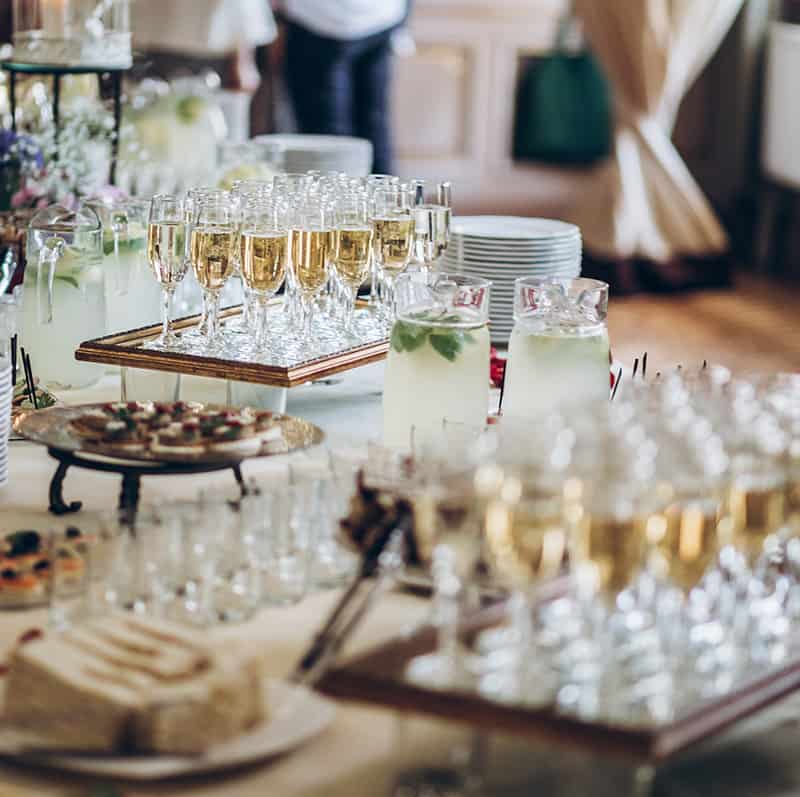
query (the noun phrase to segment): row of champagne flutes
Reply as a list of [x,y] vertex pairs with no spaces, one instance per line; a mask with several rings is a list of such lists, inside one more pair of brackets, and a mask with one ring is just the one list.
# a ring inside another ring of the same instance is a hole
[[[372,276],[371,298],[381,318],[392,320],[394,277],[410,267],[428,269],[448,245],[451,191],[447,183],[437,185],[437,203],[425,203],[425,181],[402,182],[390,175],[373,175],[361,181],[339,173],[322,174],[280,174],[271,181],[239,180],[230,192],[211,188],[194,188],[184,197],[160,195],[152,199],[149,218],[148,260],[163,290],[163,330],[160,345],[169,348],[201,343],[206,349],[219,350],[227,332],[243,332],[246,341],[238,341],[255,356],[288,343],[271,335],[267,314],[271,299],[285,286],[285,312],[302,333],[296,345],[312,347],[319,334],[353,334],[357,291]],[[191,267],[203,292],[203,311],[197,330],[178,339],[171,326],[173,292]],[[239,327],[220,328],[220,290],[232,276],[241,277],[245,291],[244,312]]]
[[[403,487],[417,501],[417,534],[432,552],[440,637],[439,651],[412,661],[408,677],[434,685],[476,689],[494,700],[549,706],[593,720],[643,724],[669,720],[698,701],[724,693],[760,669],[781,663],[792,651],[800,605],[798,553],[800,546],[800,378],[788,375],[766,380],[732,379],[724,369],[711,368],[697,374],[675,373],[654,383],[635,382],[623,397],[601,408],[577,405],[532,424],[507,420],[486,430],[445,423],[441,441],[417,452],[416,467]],[[456,609],[469,601],[477,563],[488,567],[491,580],[511,590],[511,625],[480,634],[469,651],[460,647],[455,630]],[[537,588],[560,575],[569,563],[564,597],[538,603]]]
[[246,621],[262,608],[293,605],[315,590],[338,587],[350,580],[356,564],[355,556],[339,544],[337,528],[352,493],[356,464],[347,456],[327,451],[327,456],[294,462],[268,480],[248,483],[245,496],[237,496],[235,490],[203,489],[194,501],[171,501],[143,506],[134,516],[114,511],[99,517],[99,530],[84,552],[87,565],[79,584],[61,560],[55,558],[51,609],[53,625],[61,628],[86,616],[118,608],[202,627],[218,623]]

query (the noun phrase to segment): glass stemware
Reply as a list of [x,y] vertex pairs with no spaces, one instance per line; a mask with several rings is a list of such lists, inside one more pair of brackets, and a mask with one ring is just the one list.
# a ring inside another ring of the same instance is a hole
[[289,256],[289,233],[281,207],[273,203],[256,200],[246,206],[242,213],[241,240],[241,262],[243,279],[255,302],[255,312],[253,339],[253,350],[256,356],[264,352],[268,345],[268,330],[267,319],[269,302],[284,282]]
[[191,259],[195,276],[202,289],[207,327],[205,337],[207,347],[214,349],[221,343],[221,328],[219,320],[219,310],[220,292],[233,272],[235,251],[238,245],[238,239],[235,220],[235,209],[228,193],[207,196],[197,200],[193,227],[191,233]]
[[155,276],[162,289],[162,331],[159,343],[166,347],[175,347],[177,340],[172,328],[172,302],[176,288],[183,279],[187,271],[185,257],[185,238],[186,228],[183,201],[177,197],[165,195],[157,195],[151,200],[149,216],[147,247],[148,260]]
[[352,332],[355,312],[355,302],[358,290],[369,274],[373,232],[369,222],[366,196],[359,194],[348,194],[340,199],[336,208],[336,237],[333,262],[337,279],[343,294],[344,304],[344,327],[347,332]]
[[415,232],[415,222],[411,212],[413,196],[411,191],[404,185],[381,186],[374,190],[371,203],[371,221],[374,233],[373,241],[376,266],[383,292],[382,301],[383,310],[390,318],[394,318],[394,288],[395,280],[406,268],[410,260]]
[[323,203],[309,201],[295,211],[295,222],[292,226],[291,253],[293,275],[301,304],[303,324],[303,338],[305,344],[310,345],[312,318],[316,300],[328,280],[332,256],[333,226],[333,219],[329,209]]

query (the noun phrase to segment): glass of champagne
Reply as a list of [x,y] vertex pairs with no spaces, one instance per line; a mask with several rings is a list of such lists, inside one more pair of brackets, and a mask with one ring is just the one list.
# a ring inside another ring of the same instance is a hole
[[417,199],[412,210],[415,222],[415,228],[417,256],[425,266],[426,270],[432,268],[437,262],[449,245],[450,233],[451,207],[450,183],[441,183],[437,185],[437,193],[436,202],[429,202],[425,201],[423,181],[417,181]]
[[268,347],[268,329],[267,320],[269,302],[284,282],[289,255],[289,233],[282,207],[274,203],[257,199],[249,202],[242,211],[241,240],[241,262],[242,274],[246,287],[253,297],[255,310],[253,350],[257,357]]
[[206,346],[218,348],[221,341],[221,328],[219,320],[219,308],[220,292],[233,272],[235,251],[238,245],[238,237],[236,228],[235,209],[228,193],[197,199],[194,222],[191,233],[191,260],[195,276],[203,291],[204,308],[207,325],[205,337]]
[[[364,185],[370,205],[370,214],[372,199],[374,194],[378,189],[386,187],[395,186],[399,184],[399,178],[393,175],[381,174],[371,174],[363,180]],[[377,305],[379,301],[379,277],[378,268],[373,250],[371,261],[369,305]]]
[[371,218],[374,235],[373,243],[376,265],[384,292],[383,299],[384,310],[390,318],[394,318],[394,286],[396,278],[406,269],[411,258],[412,248],[415,237],[415,221],[411,211],[413,197],[411,191],[403,185],[383,186],[375,190],[372,199]]
[[346,195],[339,200],[336,210],[335,246],[333,260],[337,278],[344,295],[344,326],[348,333],[352,331],[355,312],[355,302],[358,290],[369,275],[373,232],[368,220],[367,203],[365,195],[355,193]]
[[162,332],[158,343],[165,347],[175,347],[177,340],[172,328],[172,302],[175,290],[186,274],[187,266],[185,259],[185,222],[183,201],[175,196],[157,195],[151,201],[149,213],[147,248],[148,260],[154,274],[162,289]]
[[333,218],[328,206],[321,202],[309,201],[295,211],[295,220],[292,226],[291,245],[291,255],[293,275],[301,305],[304,343],[310,346],[312,315],[316,300],[327,282],[332,258]]

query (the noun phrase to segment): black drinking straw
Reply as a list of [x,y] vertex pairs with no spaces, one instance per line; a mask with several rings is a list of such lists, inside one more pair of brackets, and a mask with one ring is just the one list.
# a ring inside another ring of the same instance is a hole
[[36,397],[33,376],[30,359],[25,350],[24,347],[21,347],[22,362],[25,375],[28,396],[32,402],[35,409],[38,409],[38,403]]
[[648,353],[644,352],[642,360],[642,379],[645,380],[646,376],[647,365],[647,361]]
[[631,378],[635,379],[638,369],[639,363],[639,359],[638,357],[634,359],[634,361]]
[[498,416],[502,415],[502,406],[504,395],[505,384],[508,367],[508,361],[506,360],[503,371],[503,376],[501,382],[500,389],[500,393],[498,405]]
[[611,396],[612,401],[615,397],[620,383],[622,379],[622,368],[620,368],[618,372],[616,377],[614,387]]
[[11,338],[11,356],[12,378],[12,391],[15,384],[16,384],[17,372],[17,357],[18,337],[15,333]]
[[30,380],[32,400],[36,410],[39,410],[38,399],[36,392],[35,383],[32,367],[31,359],[30,355],[26,352],[25,358],[28,372],[30,375]]

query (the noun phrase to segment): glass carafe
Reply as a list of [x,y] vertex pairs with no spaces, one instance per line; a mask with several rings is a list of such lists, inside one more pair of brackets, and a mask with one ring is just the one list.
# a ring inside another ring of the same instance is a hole
[[148,265],[146,251],[149,202],[137,199],[101,200],[87,202],[97,213],[102,225],[103,265],[105,280],[106,310],[106,333],[126,331],[159,322],[160,304],[160,290]]
[[383,398],[384,441],[387,446],[403,448],[423,446],[439,439],[444,420],[480,427],[486,423],[488,404],[489,335],[487,323],[491,282],[458,274],[416,272],[398,276],[395,287],[397,317],[392,329],[390,349],[386,367]]
[[609,399],[609,340],[606,322],[608,298],[608,284],[590,279],[545,279],[526,277],[515,280],[514,325],[510,340],[502,410],[504,415],[536,419],[551,411],[571,406],[604,401]]
[[103,250],[102,226],[95,211],[85,206],[73,211],[57,204],[39,211],[30,222],[27,239],[23,302],[21,342],[31,357],[34,374],[48,387],[59,389],[77,388],[89,385],[101,375],[102,367],[75,361],[74,352],[80,343],[103,335],[106,321],[105,282],[102,264]]

